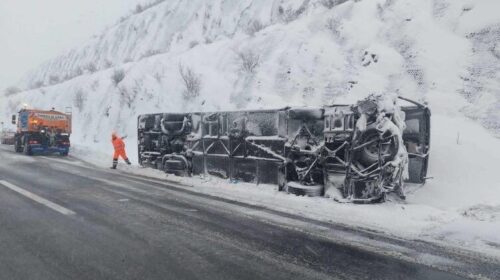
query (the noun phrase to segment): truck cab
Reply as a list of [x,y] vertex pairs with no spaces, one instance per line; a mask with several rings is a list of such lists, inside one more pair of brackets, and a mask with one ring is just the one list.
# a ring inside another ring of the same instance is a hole
[[18,126],[15,136],[14,148],[16,152],[28,155],[57,153],[63,156],[67,156],[70,148],[71,122],[71,114],[68,114],[56,111],[53,109],[49,111],[29,109],[23,109],[16,115],[12,115],[12,123]]

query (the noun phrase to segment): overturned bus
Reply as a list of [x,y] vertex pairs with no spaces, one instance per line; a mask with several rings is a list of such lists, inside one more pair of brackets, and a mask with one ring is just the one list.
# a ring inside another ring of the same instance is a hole
[[[243,181],[278,185],[280,190],[299,195],[318,196],[334,193],[342,194],[344,201],[363,203],[384,201],[386,194],[393,192],[404,198],[404,182],[424,183],[426,179],[430,138],[430,111],[425,105],[400,97],[372,95],[352,105],[334,105],[321,108],[288,108],[269,110],[218,112],[163,113],[138,116],[138,138],[139,164],[181,176],[208,174]],[[400,106],[399,102],[407,102],[408,106]]]

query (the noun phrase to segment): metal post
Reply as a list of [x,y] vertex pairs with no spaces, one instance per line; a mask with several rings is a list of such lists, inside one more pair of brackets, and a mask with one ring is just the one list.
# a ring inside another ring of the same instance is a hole
[[259,185],[260,181],[260,160],[258,159],[256,159],[256,184]]
[[[207,175],[207,171],[206,154],[206,147],[204,135],[204,114],[200,114],[201,116],[200,124],[201,126],[201,137],[203,153],[202,152],[203,160],[203,173],[205,177]],[[209,125],[209,130],[211,129]]]

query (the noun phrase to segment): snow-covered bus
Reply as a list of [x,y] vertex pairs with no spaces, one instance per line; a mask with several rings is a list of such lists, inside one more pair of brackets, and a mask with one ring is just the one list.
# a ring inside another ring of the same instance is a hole
[[[374,202],[383,201],[388,193],[392,192],[404,198],[404,182],[424,183],[427,175],[428,157],[430,141],[430,110],[424,105],[401,97],[373,95],[352,105],[334,105],[317,108],[288,108],[266,110],[145,114],[138,117],[138,141],[139,163],[144,166],[150,166],[181,177],[202,174],[260,184],[277,184],[280,190],[300,195],[316,196],[327,195],[351,202]],[[398,103],[407,103],[404,107]]]

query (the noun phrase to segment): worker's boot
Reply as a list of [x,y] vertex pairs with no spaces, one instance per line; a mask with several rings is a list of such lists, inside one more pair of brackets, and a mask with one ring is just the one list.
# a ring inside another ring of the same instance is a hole
[[125,162],[129,165],[131,165],[131,163],[128,158],[124,160],[126,161]]
[[112,169],[116,169],[117,167],[118,161],[117,160],[113,160],[113,164],[111,168]]

